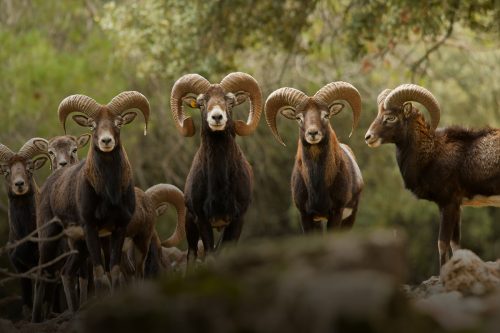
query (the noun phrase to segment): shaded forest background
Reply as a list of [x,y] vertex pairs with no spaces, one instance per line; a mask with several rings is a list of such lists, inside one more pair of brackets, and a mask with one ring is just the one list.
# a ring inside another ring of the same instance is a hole
[[[234,0],[204,1],[200,0],[84,1],[0,0],[0,142],[15,150],[31,137],[39,136],[47,138],[63,134],[56,115],[59,102],[70,94],[83,93],[104,104],[122,90],[138,90],[149,98],[152,109],[149,135],[144,138],[140,121],[136,121],[122,131],[122,137],[134,170],[136,185],[144,189],[161,182],[172,183],[182,189],[192,158],[199,144],[199,137],[183,138],[175,129],[169,108],[170,89],[177,78],[187,73],[199,73],[212,81],[219,81],[229,72],[238,70],[250,73],[260,82],[265,98],[275,89],[290,85],[310,94],[331,81],[343,80],[353,83],[363,96],[363,111],[359,127],[349,139],[352,116],[347,109],[331,121],[340,139],[352,147],[356,155],[366,183],[355,229],[382,227],[405,231],[409,237],[409,254],[412,280],[419,281],[437,272],[438,262],[436,245],[439,214],[434,204],[417,200],[404,188],[395,159],[394,146],[387,145],[374,150],[364,144],[363,137],[376,112],[376,97],[381,90],[409,81],[431,89],[442,106],[441,126],[452,125],[500,127],[500,0],[455,1],[369,0],[365,1],[305,0]],[[291,201],[289,183],[298,134],[296,124],[285,119],[278,120],[278,125],[287,145],[284,149],[274,139],[262,118],[259,128],[253,136],[237,139],[254,169],[255,187],[253,202],[248,212],[242,240],[265,237],[278,237],[300,233],[298,213]],[[463,245],[488,260],[500,258],[500,208],[464,208],[462,213]],[[8,231],[6,190],[0,187],[0,244],[6,243]],[[165,238],[174,226],[173,213],[168,212],[156,225]],[[68,133],[77,135],[86,131],[71,122]],[[50,171],[46,166],[36,177],[40,186]],[[246,119],[246,106],[236,110],[239,119]],[[199,113],[190,109],[199,128]],[[79,153],[82,159],[86,153],[85,149]]]

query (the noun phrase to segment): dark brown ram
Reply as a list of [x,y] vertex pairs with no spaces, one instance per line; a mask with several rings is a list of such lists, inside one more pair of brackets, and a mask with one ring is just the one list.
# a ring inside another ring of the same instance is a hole
[[357,126],[361,111],[361,99],[359,93],[355,87],[348,83],[339,81],[327,84],[311,97],[296,89],[287,87],[276,90],[268,97],[265,107],[266,120],[276,139],[284,145],[276,127],[276,117],[278,113],[289,119],[297,121],[299,126],[299,136],[297,153],[291,181],[292,197],[301,214],[302,227],[305,233],[315,229],[321,229],[321,222],[326,221],[327,228],[340,227],[350,228],[355,221],[360,195],[363,188],[363,180],[352,150],[347,145],[340,143],[330,124],[330,118],[341,111],[344,105],[335,101],[346,100],[350,105],[354,114],[352,130]]
[[[451,251],[460,247],[460,224],[461,206],[500,206],[500,130],[489,128],[473,130],[455,126],[436,129],[440,119],[440,107],[434,96],[425,88],[412,84],[403,84],[392,90],[386,89],[378,97],[378,114],[366,134],[365,141],[371,148],[386,143],[394,143],[396,147],[396,159],[406,187],[420,199],[424,199],[437,203],[441,213],[438,246],[441,267],[447,260]],[[411,102],[417,102],[424,106],[432,117],[429,125],[418,109]]]
[[[54,172],[47,180],[42,189],[42,196],[37,215],[39,225],[45,224],[57,215],[64,224],[76,222],[85,229],[85,242],[77,242],[78,254],[69,258],[63,270],[63,276],[74,277],[89,253],[92,262],[94,280],[97,289],[108,289],[110,285],[101,257],[101,246],[99,232],[111,231],[110,261],[112,285],[116,286],[119,280],[122,249],[127,227],[135,211],[135,196],[130,163],[120,139],[120,131],[122,126],[133,121],[136,116],[136,112],[125,112],[129,109],[136,108],[143,113],[147,127],[150,112],[148,99],[138,92],[121,92],[106,105],[102,105],[86,95],[69,96],[61,102],[58,112],[60,121],[63,126],[69,113],[78,112],[82,113],[72,118],[80,126],[89,127],[92,131],[92,142],[86,159],[76,164]],[[33,321],[39,321],[43,319],[42,307],[45,300],[45,283],[38,280],[33,311]],[[57,253],[57,242],[47,242],[42,244],[40,251],[40,263],[45,263]],[[53,265],[45,270],[46,275],[52,276],[55,274]],[[75,283],[64,286],[71,288]],[[63,284],[69,280],[63,278]],[[49,234],[55,230],[48,230]]]
[[[223,229],[221,243],[239,239],[242,229],[244,215],[250,203],[253,184],[253,175],[251,167],[235,140],[235,135],[245,136],[253,133],[257,127],[262,109],[262,95],[259,85],[253,77],[245,73],[238,72],[229,74],[218,84],[213,84],[198,74],[187,74],[178,79],[172,88],[171,99],[171,110],[177,128],[183,136],[193,136],[195,132],[193,120],[185,115],[183,101],[194,108],[200,109],[202,118],[201,133],[201,144],[193,160],[185,185],[185,193],[187,213],[186,222],[186,234],[189,246],[188,259],[197,256],[198,241],[200,236],[207,254],[214,252],[214,236],[212,228]],[[242,103],[248,99],[250,100],[250,112],[247,122],[233,119],[233,107]]]
[[[26,237],[36,229],[36,208],[39,198],[39,190],[33,177],[33,172],[41,168],[48,159],[47,156],[41,156],[35,159],[37,155],[47,155],[47,140],[40,138],[33,138],[24,144],[21,148],[18,153],[15,153],[6,146],[0,143],[0,168],[6,179],[8,197],[9,237],[9,242],[13,243]],[[16,247],[12,250],[8,251],[8,257],[17,273],[23,273],[38,265],[38,245],[33,242],[26,242]],[[22,297],[24,309],[31,309],[33,294],[32,281],[27,278],[21,278],[21,285]]]

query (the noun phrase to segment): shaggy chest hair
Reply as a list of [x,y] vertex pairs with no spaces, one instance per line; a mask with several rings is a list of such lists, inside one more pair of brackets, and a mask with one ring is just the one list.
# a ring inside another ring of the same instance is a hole
[[300,171],[302,177],[306,185],[307,189],[309,209],[314,212],[326,214],[331,210],[332,206],[331,190],[336,174],[337,166],[336,159],[331,150],[329,139],[327,139],[315,145],[311,145],[302,141],[299,151],[302,163]]
[[203,139],[206,145],[204,151],[204,165],[206,165],[205,175],[206,179],[206,195],[204,205],[204,211],[207,217],[222,218],[228,215],[233,215],[237,209],[235,186],[235,181],[241,171],[240,158],[238,155],[239,149],[232,134],[228,130],[219,132],[206,132]]
[[124,152],[120,146],[109,153],[103,153],[92,148],[92,156],[87,157],[89,162],[86,166],[85,171],[86,177],[97,194],[102,200],[101,206],[117,206],[121,203],[124,192],[130,189],[131,185],[131,181],[130,166]]

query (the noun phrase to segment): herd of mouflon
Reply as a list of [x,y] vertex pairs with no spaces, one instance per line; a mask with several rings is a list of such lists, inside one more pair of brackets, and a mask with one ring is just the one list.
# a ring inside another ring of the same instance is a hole
[[[201,144],[193,159],[183,192],[171,184],[157,184],[146,190],[134,187],[132,167],[121,139],[122,128],[142,113],[146,134],[150,111],[148,99],[137,91],[122,92],[104,105],[85,95],[71,95],[59,104],[58,117],[64,130],[69,114],[76,124],[89,128],[90,133],[79,136],[63,135],[51,139],[31,138],[16,152],[0,143],[0,166],[7,184],[9,208],[9,258],[15,271],[24,275],[20,280],[24,307],[34,322],[44,321],[52,312],[67,310],[77,311],[90,294],[102,295],[129,281],[151,277],[169,269],[174,262],[184,257],[188,271],[197,259],[213,255],[225,243],[238,241],[242,231],[245,214],[251,203],[253,184],[252,168],[236,141],[234,136],[249,136],[257,129],[263,109],[267,124],[278,142],[285,145],[277,129],[277,115],[297,122],[299,133],[297,151],[291,178],[292,199],[300,213],[303,233],[325,230],[349,229],[354,225],[364,183],[353,149],[338,140],[330,120],[348,104],[353,113],[352,131],[357,127],[361,114],[361,95],[351,83],[339,81],[329,83],[311,95],[289,86],[273,91],[264,102],[259,83],[249,74],[235,71],[214,84],[198,74],[185,74],[174,83],[170,101],[173,120],[181,136],[192,137],[196,131],[193,119],[186,114],[185,106],[201,111]],[[366,145],[373,147],[392,142],[396,147],[396,157],[405,187],[419,197],[438,204],[441,216],[438,245],[441,266],[460,245],[460,206],[500,206],[500,128],[469,129],[455,126],[439,128],[440,108],[438,101],[427,89],[414,84],[402,84],[393,89],[386,89],[379,94],[377,101],[378,112],[365,136]],[[177,224],[174,232],[166,241],[159,238],[154,222],[169,203],[177,210]],[[40,189],[34,181],[33,173],[49,161],[52,172]],[[250,106],[247,121],[237,120],[233,112],[234,107],[245,102]],[[88,144],[89,148],[86,159],[78,160],[78,150]],[[418,102],[430,115],[429,122],[412,102]],[[185,237],[188,244],[187,254],[176,247]],[[218,240],[214,239],[214,228],[221,232]]]

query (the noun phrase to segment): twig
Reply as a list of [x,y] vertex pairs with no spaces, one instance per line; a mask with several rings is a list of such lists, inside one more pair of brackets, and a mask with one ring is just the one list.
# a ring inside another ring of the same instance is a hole
[[429,59],[430,54],[436,51],[452,34],[456,16],[457,6],[455,6],[455,10],[452,12],[449,25],[446,34],[437,42],[425,52],[425,54],[411,65],[412,79],[412,81],[414,81],[414,77],[417,71],[422,64],[423,63]]
[[52,220],[38,228],[37,228],[29,234],[23,238],[12,243],[9,243],[0,249],[0,256],[6,252],[15,248],[27,242],[41,242],[52,241],[57,240],[61,238],[65,235],[65,229],[58,234],[54,236],[44,238],[34,237],[42,230],[53,224],[59,224],[62,228],[63,226],[62,222],[57,218],[52,219]]
[[41,270],[48,267],[69,256],[79,252],[76,250],[72,250],[62,254],[55,258],[43,264],[34,267],[27,271],[23,273],[15,273],[9,272],[5,269],[0,269],[0,273],[9,276],[1,280],[0,281],[0,285],[2,285],[9,281],[14,280],[12,279],[22,278],[37,279],[48,282],[57,282],[58,278],[50,278],[43,276],[40,274],[35,274],[36,271]]

